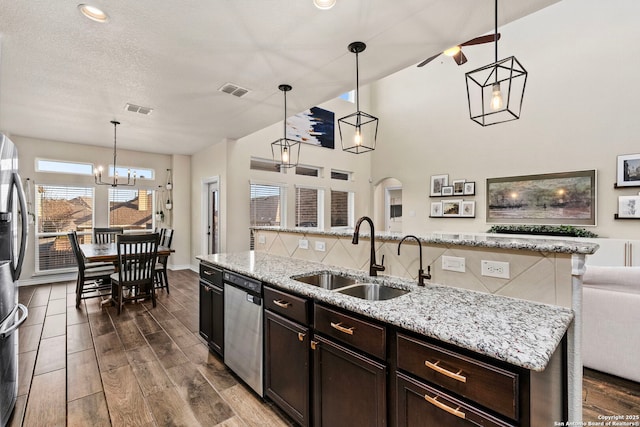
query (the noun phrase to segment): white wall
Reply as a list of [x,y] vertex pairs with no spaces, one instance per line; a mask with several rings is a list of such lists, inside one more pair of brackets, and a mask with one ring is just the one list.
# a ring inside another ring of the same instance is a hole
[[[30,138],[12,135],[11,138],[18,148],[19,160],[19,171],[24,182],[28,177],[33,184],[93,186],[94,182],[93,176],[86,176],[52,173],[35,172],[35,162],[37,158],[71,161],[89,163],[106,166],[112,161],[113,149],[94,146]],[[138,180],[138,187],[155,190],[160,185],[164,185],[166,178],[166,169],[171,167],[172,156],[124,150],[118,150],[118,164],[135,166],[154,169],[156,173],[156,180]],[[48,282],[52,281],[51,277],[43,276],[39,277],[35,276],[35,250],[37,246],[35,234],[31,228],[23,270],[20,281],[21,284]],[[97,186],[95,191],[94,226],[108,226],[108,186]],[[185,218],[177,215],[177,211],[172,214],[172,223],[158,224],[156,226],[166,226],[185,224]],[[176,183],[173,192],[189,194],[188,187],[180,187],[185,184]],[[183,164],[190,162],[188,157],[183,156],[181,170],[190,169]],[[186,236],[179,236],[177,232],[174,242],[181,243]],[[184,249],[176,250],[175,257],[182,258]],[[35,208],[35,194],[32,194],[32,203]],[[187,237],[186,241],[187,253],[190,243]],[[179,228],[189,227],[187,218],[186,226],[180,225]],[[174,254],[169,261],[173,265]]]
[[[425,233],[432,231],[486,231],[490,225],[485,222],[485,187],[487,178],[593,169],[597,169],[597,226],[591,229],[602,236],[640,238],[639,221],[614,220],[618,196],[638,194],[639,188],[613,189],[616,178],[616,155],[640,153],[637,136],[640,131],[639,109],[640,89],[637,83],[637,75],[640,65],[640,27],[636,20],[640,13],[640,3],[632,0],[605,2],[594,0],[564,0],[537,13],[500,28],[499,59],[514,55],[529,72],[521,120],[483,128],[469,119],[464,73],[493,62],[493,45],[471,46],[463,50],[470,61],[459,67],[450,58],[443,56],[422,68],[411,67],[373,84],[374,112],[380,119],[380,141],[373,155],[373,181],[392,175],[403,183],[403,212],[416,211],[416,217],[403,216],[403,232]],[[430,202],[429,193],[430,175],[449,174],[449,179],[465,179],[476,182],[476,210],[476,219],[428,219]]]

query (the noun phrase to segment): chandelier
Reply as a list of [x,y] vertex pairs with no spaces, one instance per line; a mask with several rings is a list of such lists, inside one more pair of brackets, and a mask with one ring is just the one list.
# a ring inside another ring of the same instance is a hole
[[110,123],[114,125],[114,140],[113,163],[113,177],[112,182],[106,182],[102,180],[102,174],[103,170],[102,166],[100,166],[94,170],[94,176],[96,185],[108,185],[113,187],[122,186],[134,186],[136,182],[136,173],[134,170],[133,177],[133,181],[131,181],[131,171],[129,168],[127,171],[127,178],[126,182],[119,182],[116,159],[117,158],[116,137],[116,129],[120,122],[113,120]]

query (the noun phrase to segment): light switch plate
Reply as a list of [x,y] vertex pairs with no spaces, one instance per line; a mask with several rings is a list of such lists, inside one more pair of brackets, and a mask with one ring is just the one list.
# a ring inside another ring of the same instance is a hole
[[465,258],[463,257],[442,256],[442,269],[450,271],[460,272],[464,273],[466,270],[465,262]]
[[320,251],[324,252],[326,249],[325,242],[323,241],[316,241],[315,244],[315,249],[316,251]]
[[298,246],[301,249],[308,249],[308,240],[306,239],[299,239]]
[[485,260],[481,260],[481,275],[484,276],[508,279],[510,278],[510,273],[509,262],[489,261]]

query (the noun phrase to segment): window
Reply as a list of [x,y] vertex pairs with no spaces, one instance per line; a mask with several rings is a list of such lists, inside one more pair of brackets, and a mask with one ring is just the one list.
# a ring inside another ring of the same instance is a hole
[[81,163],[65,161],[41,159],[36,159],[36,172],[45,172],[62,173],[82,175],[93,175],[93,165],[89,163]]
[[354,222],[354,192],[337,191],[333,190],[331,192],[331,228],[344,227],[352,227]]
[[265,185],[252,183],[250,186],[250,226],[279,226],[283,225],[282,219],[283,205],[282,187],[278,185]]
[[295,226],[298,227],[323,228],[323,191],[315,188],[297,187],[296,189],[295,220]]
[[[156,172],[152,169],[148,169],[136,167],[118,166],[117,171],[118,177],[123,178],[127,177],[130,172],[132,179],[135,172],[137,179],[144,179],[153,180]],[[113,165],[109,165],[109,177],[113,177]]]
[[151,230],[153,227],[153,191],[143,189],[117,188],[109,188],[109,227],[122,227],[126,230]]
[[36,217],[35,237],[36,241],[36,272],[57,272],[76,268],[76,261],[67,236],[68,232],[74,230],[78,232],[80,243],[91,243],[91,232],[93,227],[94,189],[89,187],[36,185],[36,207],[35,211]]
[[355,90],[350,90],[352,91],[346,92],[344,93],[339,96],[339,98],[352,103],[355,103]]
[[331,179],[347,181],[349,181],[351,177],[351,173],[349,172],[334,170],[332,168],[331,173]]
[[254,158],[251,158],[250,163],[250,170],[256,170],[272,172],[281,172],[280,166],[275,163],[274,161],[270,160]]
[[300,175],[309,176],[319,177],[320,175],[320,168],[311,166],[297,166],[295,170],[296,175]]

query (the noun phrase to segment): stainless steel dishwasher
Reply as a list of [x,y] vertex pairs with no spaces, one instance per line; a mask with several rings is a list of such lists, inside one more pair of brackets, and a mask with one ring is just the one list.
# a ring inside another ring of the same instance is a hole
[[248,385],[263,398],[263,320],[262,297],[262,282],[234,273],[225,271],[223,275],[224,287],[224,362],[232,370]]

